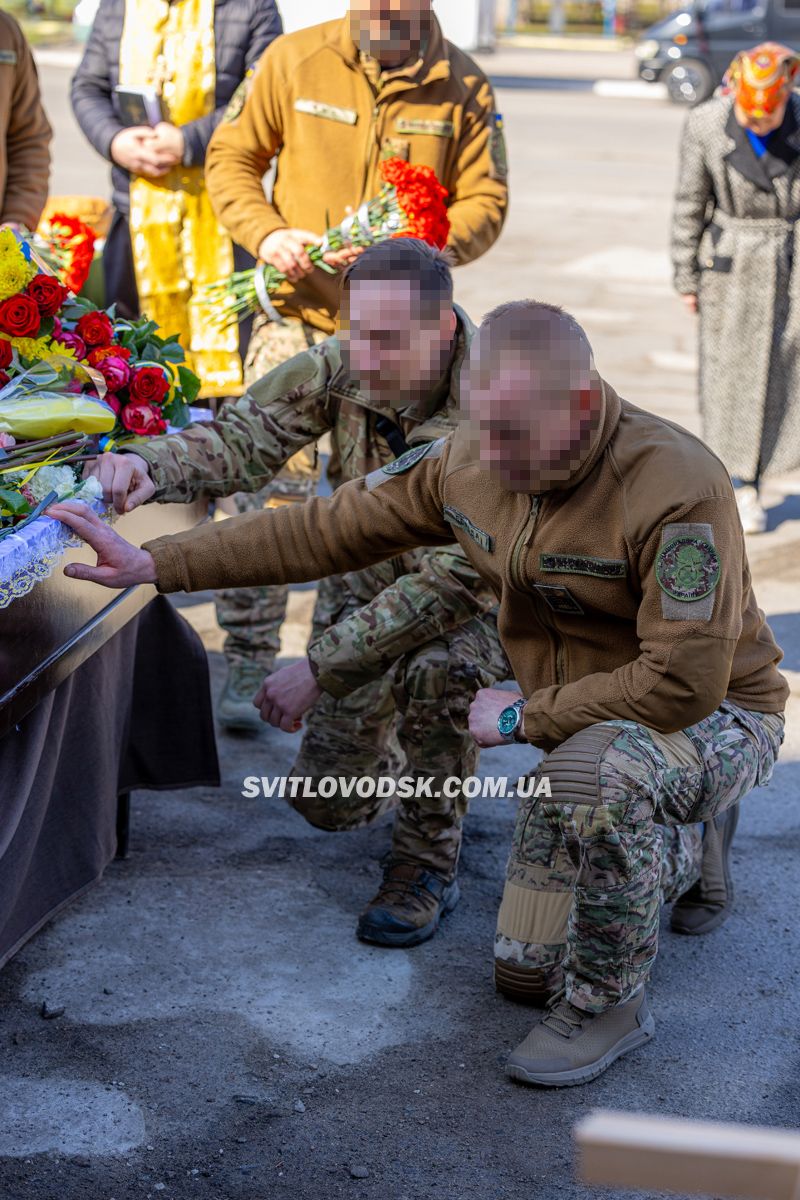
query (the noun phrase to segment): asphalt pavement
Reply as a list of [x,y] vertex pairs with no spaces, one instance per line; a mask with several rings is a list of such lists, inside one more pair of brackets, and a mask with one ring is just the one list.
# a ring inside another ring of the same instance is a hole
[[[770,531],[748,541],[757,593],[781,642],[792,690],[786,746],[771,785],[746,800],[734,850],[737,906],[728,924],[706,939],[679,938],[665,927],[650,990],[657,1037],[589,1086],[550,1093],[513,1084],[502,1075],[503,1058],[528,1030],[534,1014],[497,996],[491,983],[491,943],[514,816],[511,800],[477,801],[467,823],[461,874],[464,899],[432,942],[409,952],[368,949],[353,938],[356,914],[375,889],[389,834],[387,824],[338,836],[311,829],[278,798],[249,800],[242,795],[244,777],[287,773],[297,739],[268,729],[254,741],[221,736],[222,788],[134,795],[132,857],[111,866],[102,884],[47,926],[0,975],[0,1197],[4,1200],[123,1200],[161,1196],[226,1198],[382,1196],[392,1200],[583,1200],[608,1194],[575,1182],[571,1128],[595,1106],[793,1127],[800,1125],[797,1040],[800,742],[796,719],[800,658],[800,475],[769,482]],[[510,49],[492,57],[509,144],[512,202],[505,232],[491,253],[457,274],[457,298],[476,319],[502,300],[528,295],[565,305],[586,326],[602,373],[627,398],[696,430],[696,326],[672,292],[666,243],[682,113],[661,99],[597,94],[596,81],[631,78],[631,56]],[[43,85],[56,130],[54,191],[106,193],[107,170],[74,129],[65,96],[70,64],[43,64]],[[314,590],[293,590],[283,643],[287,659],[303,652]],[[217,690],[224,670],[209,596],[180,605],[205,638]],[[536,752],[515,746],[483,754],[481,772],[516,777],[534,765]],[[42,1001],[66,1008],[58,1020],[41,1020]]]

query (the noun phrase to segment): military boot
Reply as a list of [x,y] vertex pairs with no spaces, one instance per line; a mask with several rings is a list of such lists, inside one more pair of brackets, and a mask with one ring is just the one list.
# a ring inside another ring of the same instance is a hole
[[252,703],[268,671],[264,666],[252,661],[235,661],[228,663],[228,675],[217,706],[217,716],[221,726],[228,730],[246,733],[258,733],[265,727],[259,713]]
[[643,1044],[653,1036],[655,1027],[643,989],[630,999],[599,1014],[588,1013],[573,1006],[563,992],[549,1002],[547,1013],[509,1057],[505,1073],[524,1083],[548,1087],[573,1086],[591,1081],[602,1073],[619,1057]]
[[356,932],[359,940],[380,945],[402,948],[410,947],[425,941],[434,935],[442,917],[454,909],[460,898],[458,882],[454,880],[449,883],[420,866],[402,862],[390,862],[385,870],[383,882],[377,894],[360,914]]
[[731,874],[731,847],[739,816],[739,805],[736,804],[705,823],[703,838],[703,855],[700,879],[674,903],[671,915],[671,927],[674,932],[689,935],[703,935],[717,928],[728,918],[732,909],[734,892]]

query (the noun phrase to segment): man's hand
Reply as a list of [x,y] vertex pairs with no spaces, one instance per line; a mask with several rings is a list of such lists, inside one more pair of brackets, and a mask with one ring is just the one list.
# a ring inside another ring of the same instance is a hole
[[73,578],[87,580],[109,588],[125,588],[142,583],[156,583],[157,577],[154,559],[148,552],[133,546],[113,531],[90,509],[80,502],[72,501],[61,501],[51,505],[44,514],[60,521],[75,531],[97,554],[97,565],[71,564],[64,567],[64,574]]
[[161,155],[162,159],[170,157],[172,166],[182,162],[185,146],[184,134],[180,128],[168,122],[159,122],[154,128],[155,139],[153,144],[157,152]]
[[166,174],[175,163],[174,156],[165,152],[158,139],[154,129],[149,126],[137,126],[121,130],[111,141],[110,154],[113,161],[133,174],[153,178],[157,178]]
[[697,314],[699,307],[697,294],[692,293],[690,294],[681,294],[680,298],[690,313]]
[[484,748],[510,744],[500,733],[497,727],[497,722],[501,712],[518,700],[522,698],[521,694],[497,688],[478,689],[470,707],[469,718],[469,730],[477,745]]
[[301,727],[301,718],[316,702],[322,694],[311,669],[308,659],[303,659],[297,663],[280,669],[266,678],[252,702],[260,711],[262,720],[287,732],[297,732]]
[[308,255],[306,245],[320,245],[322,238],[309,231],[295,228],[275,230],[260,243],[258,257],[284,274],[290,282],[297,283],[314,270],[314,265]]
[[113,503],[115,511],[120,514],[131,511],[152,498],[155,492],[155,486],[150,476],[148,463],[137,454],[117,454],[106,452],[98,457],[94,462],[86,464],[83,474],[84,478],[92,476],[98,479],[103,489],[103,498],[106,503]]

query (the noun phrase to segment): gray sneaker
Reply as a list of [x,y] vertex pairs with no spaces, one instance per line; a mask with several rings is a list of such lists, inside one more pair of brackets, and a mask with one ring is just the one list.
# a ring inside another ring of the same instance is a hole
[[253,699],[268,672],[265,667],[255,662],[234,662],[228,664],[228,675],[217,706],[217,716],[221,726],[228,730],[247,733],[258,733],[264,728],[259,712],[253,705]]
[[731,875],[731,846],[738,822],[740,809],[737,803],[706,823],[704,828],[702,871],[700,879],[674,903],[671,915],[671,929],[678,933],[697,936],[709,933],[725,922],[732,910],[734,891]]
[[544,1017],[509,1057],[505,1072],[511,1077],[524,1083],[548,1087],[573,1086],[591,1081],[601,1074],[620,1056],[644,1044],[653,1036],[655,1026],[642,988],[634,997],[600,1014],[587,1013],[573,1006],[563,993],[553,998]]

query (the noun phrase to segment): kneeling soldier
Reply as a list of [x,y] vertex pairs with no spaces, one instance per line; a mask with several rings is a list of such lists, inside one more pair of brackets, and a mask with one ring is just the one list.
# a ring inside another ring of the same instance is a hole
[[734,494],[725,467],[697,437],[622,400],[598,375],[584,331],[561,309],[520,301],[490,313],[473,342],[461,381],[469,418],[456,432],[340,488],[331,500],[244,517],[131,547],[75,503],[50,509],[98,550],[98,567],[70,566],[67,573],[118,587],[149,581],[165,592],[228,585],[307,580],[380,561],[414,546],[446,544],[454,535],[471,562],[500,597],[499,632],[523,696],[509,706],[509,692],[485,688],[473,703],[469,726],[480,745],[500,744],[516,734],[547,752],[538,769],[552,792],[523,804],[511,862],[512,900],[531,946],[551,904],[569,906],[560,970],[564,981],[544,1016],[510,1058],[508,1072],[522,1081],[556,1087],[589,1081],[654,1034],[644,988],[657,952],[660,900],[700,874],[700,838],[696,837],[694,867],[669,849],[658,827],[719,821],[754,787],[768,782],[782,739],[787,686],[777,667],[781,654],[754,598]]

